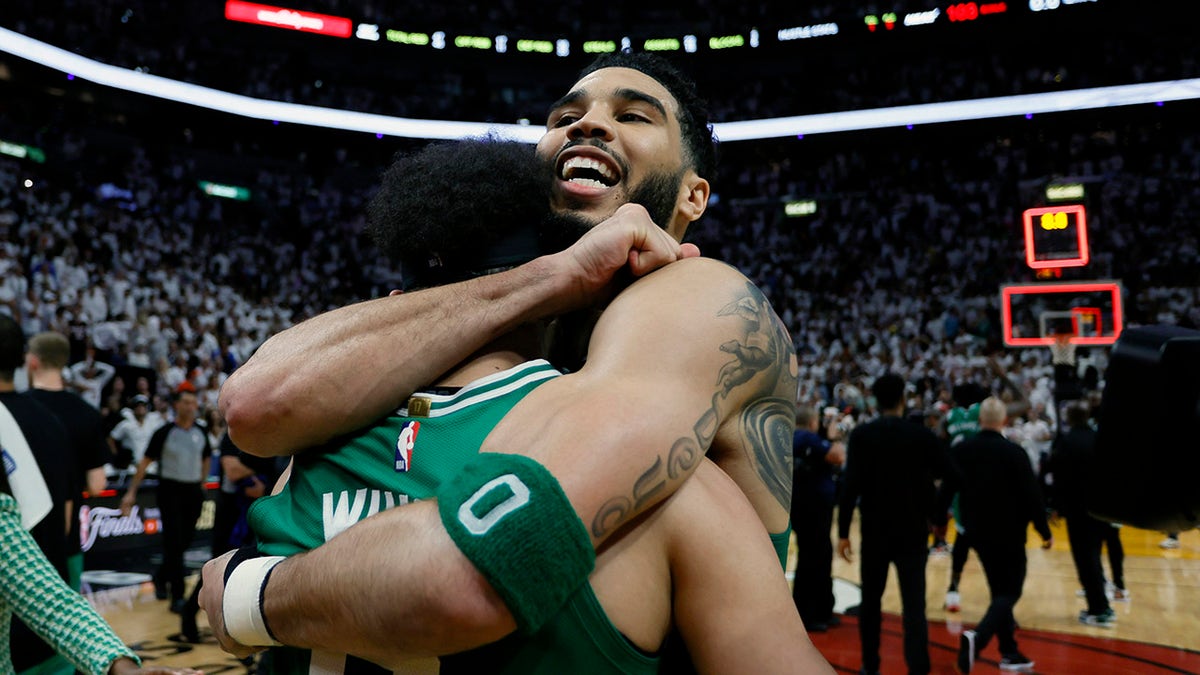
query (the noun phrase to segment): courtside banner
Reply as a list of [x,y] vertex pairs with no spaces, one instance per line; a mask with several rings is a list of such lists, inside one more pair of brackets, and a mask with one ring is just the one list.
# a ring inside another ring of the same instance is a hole
[[352,21],[346,18],[233,0],[227,0],[225,7],[225,17],[229,20],[345,38],[349,38],[352,33]]

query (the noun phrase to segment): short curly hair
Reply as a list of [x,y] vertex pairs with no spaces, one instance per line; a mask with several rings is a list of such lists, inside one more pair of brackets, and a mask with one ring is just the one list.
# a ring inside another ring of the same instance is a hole
[[585,227],[554,216],[550,208],[550,189],[553,177],[552,165],[538,156],[531,144],[490,136],[432,143],[416,151],[398,154],[382,176],[380,187],[367,204],[367,234],[383,255],[400,264],[405,291],[446,284],[518,265],[544,254],[561,251],[580,237]]
[[661,55],[649,52],[620,51],[601,55],[579,73],[577,81],[591,73],[604,68],[628,68],[640,71],[663,85],[679,104],[678,119],[687,155],[687,159],[700,177],[710,180],[714,179],[717,167],[719,143],[714,131],[706,102],[697,94],[695,81]]

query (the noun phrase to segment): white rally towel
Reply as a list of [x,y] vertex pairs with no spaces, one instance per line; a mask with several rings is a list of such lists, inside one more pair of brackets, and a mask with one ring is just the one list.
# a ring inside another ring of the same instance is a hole
[[45,481],[24,435],[12,413],[0,402],[0,453],[3,457],[3,463],[13,495],[20,508],[22,519],[22,525],[26,530],[30,530],[48,515],[52,507],[52,499]]

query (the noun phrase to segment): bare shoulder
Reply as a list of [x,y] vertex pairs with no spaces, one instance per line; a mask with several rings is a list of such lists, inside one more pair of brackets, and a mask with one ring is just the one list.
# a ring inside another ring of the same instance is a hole
[[722,342],[735,334],[744,334],[748,328],[753,332],[769,331],[784,339],[786,349],[791,347],[790,337],[764,294],[736,268],[721,261],[700,257],[675,262],[637,280],[618,294],[604,312],[597,329],[602,329],[605,324],[622,326],[624,331],[634,326],[653,331],[659,336],[685,335],[694,340],[709,336]]
[[688,373],[714,384],[712,394],[727,398],[734,408],[765,394],[793,400],[795,394],[796,358],[791,336],[763,292],[734,267],[714,259],[694,258],[673,263],[639,279],[621,292],[604,311],[595,328],[589,348],[589,361],[621,362],[628,367],[652,367],[653,372]]
[[737,269],[714,259],[694,258],[672,263],[631,284],[605,309],[592,334],[582,375],[603,377],[610,392],[616,380],[625,384],[623,397],[654,406],[656,423],[663,424],[674,413],[673,424],[689,433],[671,448],[696,448],[689,456],[709,455],[741,489],[773,533],[785,529],[791,490],[791,441],[798,370],[794,345],[790,334],[764,294]]
[[723,288],[737,288],[752,283],[736,267],[712,258],[699,257],[681,260],[661,268],[637,280],[617,298],[632,292],[641,293],[657,293],[688,290],[709,292]]
[[[716,464],[708,459],[704,459],[697,467],[692,477],[677,492],[673,499],[675,503],[671,505],[674,510],[670,517],[687,517],[692,523],[696,522],[693,516],[699,513],[709,514],[720,519],[728,518],[734,522],[739,518],[749,518],[751,522],[756,519],[755,513],[739,485]],[[712,527],[708,523],[704,527]]]

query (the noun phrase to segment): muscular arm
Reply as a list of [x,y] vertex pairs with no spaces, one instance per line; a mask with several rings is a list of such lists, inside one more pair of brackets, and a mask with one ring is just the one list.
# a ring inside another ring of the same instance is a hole
[[521,268],[457,284],[366,301],[314,317],[269,338],[243,366],[234,371],[222,387],[219,402],[228,422],[230,436],[239,448],[261,456],[289,454],[361,427],[400,406],[406,397],[496,337],[518,325],[524,316],[540,314],[544,288],[558,283],[546,267],[535,262]]
[[[455,652],[492,642],[515,630],[516,625],[503,602],[449,538],[438,515],[436,501],[428,500],[385,511],[356,524],[313,551],[292,557],[275,567],[264,595],[263,611],[276,638],[288,645],[354,654],[387,666],[408,658]],[[209,582],[209,570],[206,565],[205,582]]]
[[115,659],[137,658],[83,597],[66,585],[32,538],[21,526],[20,513],[15,500],[6,493],[0,492],[0,558],[6,562],[0,569],[0,600],[6,611],[11,611],[22,618],[31,629],[64,656],[80,671],[97,675],[108,672]]
[[[794,411],[790,397],[772,405],[780,388],[796,390],[791,343],[747,309],[762,298],[737,271],[714,261],[698,259],[672,265],[635,283],[612,303],[594,330],[587,363],[578,373],[558,378],[536,389],[507,415],[485,442],[484,451],[519,452],[535,458],[556,475],[597,546],[624,523],[670,495],[689,476],[726,426],[753,428],[742,448],[750,473],[771,473],[760,464],[790,459]],[[514,629],[510,614],[486,582],[450,540],[430,504],[386,511],[350,528],[313,552],[281,563],[266,590],[264,610],[277,637],[286,644],[356,653],[382,648],[409,655],[441,653],[489,642]],[[778,510],[786,522],[790,484],[781,488],[762,482],[755,511]],[[732,341],[757,354],[746,360],[729,348]],[[778,419],[788,422],[772,432],[762,432]],[[205,569],[206,590],[218,571]],[[401,635],[391,627],[409,626]]]
[[504,418],[484,443],[484,452],[519,452],[537,459],[557,477],[597,546],[616,528],[675,491],[710,450],[719,445],[721,455],[713,459],[735,479],[771,532],[787,529],[795,387],[794,354],[789,336],[780,330],[765,298],[734,269],[712,260],[697,259],[677,263],[641,280],[620,294],[606,310],[594,330],[585,366],[578,372],[536,389]]
[[309,319],[268,339],[223,385],[218,403],[228,423],[230,436],[237,446],[259,456],[287,455],[367,425],[397,407],[418,387],[426,385],[481,347],[520,324],[589,305],[601,298],[616,271],[627,266],[638,276],[674,260],[699,254],[693,245],[680,245],[651,222],[642,207],[628,204],[566,251],[537,259],[512,270],[451,285],[362,302]]
[[830,665],[810,641],[794,603],[787,582],[765,530],[757,525],[755,513],[736,485],[715,467],[704,467],[679,492],[664,513],[669,520],[671,576],[673,580],[673,618],[699,673],[834,673]]

